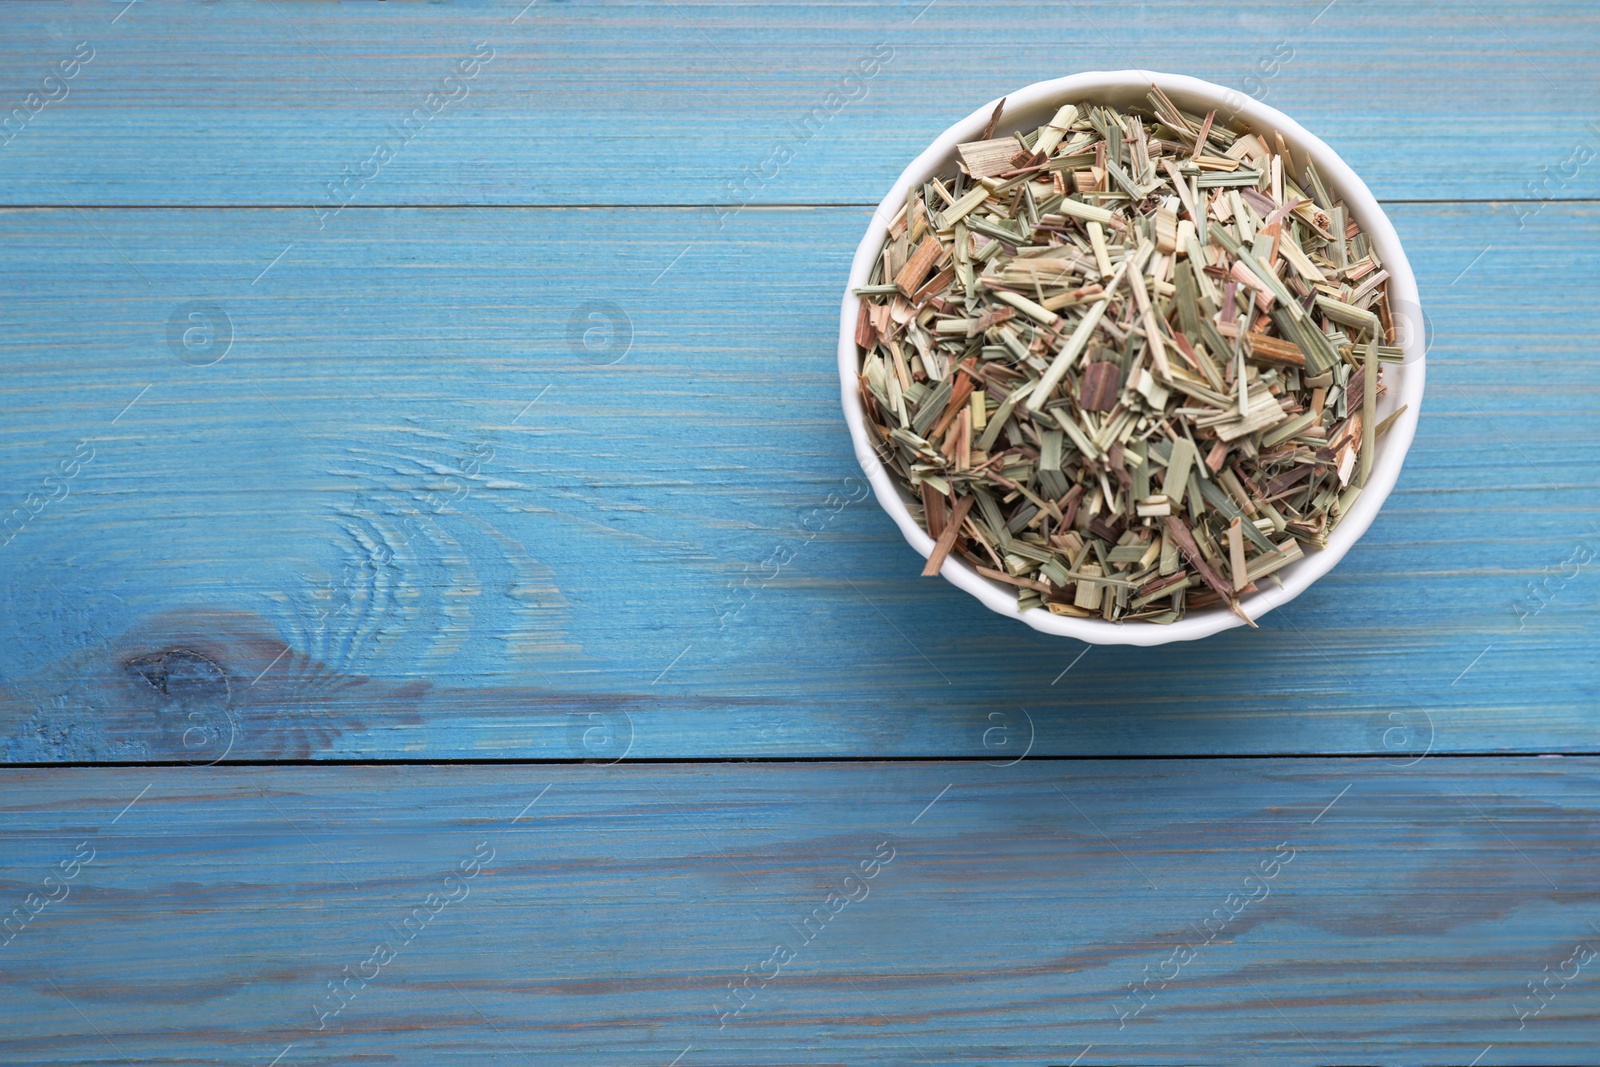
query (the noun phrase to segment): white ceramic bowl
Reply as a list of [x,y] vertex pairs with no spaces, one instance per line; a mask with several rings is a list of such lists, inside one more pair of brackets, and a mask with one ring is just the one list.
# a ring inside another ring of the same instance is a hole
[[[1115,106],[1144,105],[1151,86],[1158,86],[1179,107],[1198,115],[1217,109],[1218,119],[1259,132],[1282,134],[1298,173],[1306,155],[1313,160],[1331,195],[1343,200],[1389,271],[1390,305],[1405,354],[1404,363],[1385,365],[1386,396],[1379,403],[1380,418],[1406,404],[1407,408],[1378,443],[1367,486],[1329,538],[1328,546],[1280,570],[1281,588],[1267,581],[1261,590],[1242,599],[1241,606],[1254,619],[1292,599],[1330,570],[1366,531],[1395,484],[1416,428],[1424,386],[1425,327],[1415,280],[1395,230],[1366,185],[1332,149],[1285,114],[1225,87],[1186,76],[1135,70],[1084,73],[1031,85],[1008,96],[997,134],[1031,129],[1048,121],[1062,104],[1086,102]],[[850,291],[864,284],[885,240],[888,225],[913,185],[955,170],[957,144],[979,138],[997,103],[991,101],[947,130],[903,172],[877,210],[857,250],[842,303],[838,355],[844,411],[858,459],[882,508],[892,517],[911,546],[927,558],[934,542],[912,517],[892,477],[874,453],[858,391],[860,359],[854,338],[860,300]],[[952,555],[943,565],[941,575],[997,613],[1018,619],[1037,630],[1100,644],[1155,645],[1204,637],[1244,623],[1223,605],[1191,612],[1174,624],[1120,623],[1055,615],[1039,607],[1020,613],[1013,589],[979,575],[970,564]]]

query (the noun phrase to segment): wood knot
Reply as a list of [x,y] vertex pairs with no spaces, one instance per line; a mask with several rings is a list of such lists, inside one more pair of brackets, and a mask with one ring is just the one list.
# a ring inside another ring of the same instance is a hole
[[186,648],[176,647],[157,652],[128,657],[123,662],[123,667],[141,678],[154,689],[166,696],[182,699],[227,699],[231,693],[226,671],[218,662],[203,654]]

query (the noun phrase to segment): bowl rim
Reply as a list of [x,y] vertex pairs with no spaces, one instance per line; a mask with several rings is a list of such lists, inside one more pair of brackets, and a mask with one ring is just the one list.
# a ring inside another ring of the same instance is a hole
[[[978,138],[1001,99],[1007,101],[999,131],[1037,124],[1045,119],[1019,123],[1013,118],[1072,103],[1157,87],[1169,95],[1203,100],[1253,129],[1279,131],[1291,153],[1312,159],[1326,186],[1344,200],[1389,272],[1390,309],[1416,309],[1401,340],[1404,352],[1400,382],[1390,385],[1385,407],[1406,406],[1379,443],[1366,487],[1320,551],[1315,551],[1281,571],[1283,586],[1270,585],[1242,599],[1240,605],[1253,620],[1291,601],[1334,567],[1369,528],[1396,482],[1416,430],[1425,381],[1426,326],[1415,278],[1393,225],[1365,183],[1331,147],[1284,113],[1233,89],[1186,75],[1130,69],[1086,72],[1038,82],[987,103],[944,131],[904,169],[874,213],[854,256],[842,299],[838,354],[843,408],[857,459],[881,507],[890,515],[911,547],[926,559],[935,543],[912,516],[872,444],[858,389],[860,358],[854,338],[860,300],[852,291],[865,283],[892,221],[912,185],[953,166],[956,144]],[[1120,623],[1055,615],[1040,607],[1018,612],[1013,590],[978,574],[969,563],[952,555],[941,565],[941,576],[999,614],[1016,619],[1040,632],[1077,638],[1090,643],[1151,646],[1206,637],[1246,623],[1222,607],[1203,609],[1167,625]]]

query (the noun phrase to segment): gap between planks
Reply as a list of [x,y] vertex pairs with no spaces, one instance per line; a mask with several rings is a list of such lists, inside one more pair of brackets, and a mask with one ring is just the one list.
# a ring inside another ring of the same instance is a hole
[[[748,764],[920,764],[993,763],[993,754],[969,755],[798,756],[643,757],[612,761],[577,758],[390,758],[376,759],[342,758],[316,759],[305,758],[226,760],[204,765],[208,768],[297,767],[344,767],[553,766],[600,764],[606,766],[650,766]],[[1205,762],[1287,760],[1394,761],[1397,753],[1286,752],[1282,753],[1214,754],[1045,755],[1024,757],[1019,763],[1095,763],[1149,761],[1178,762]],[[0,770],[125,769],[194,768],[188,761],[120,761],[0,762]],[[1530,750],[1498,750],[1490,752],[1431,752],[1416,760],[1490,760],[1540,758],[1600,759],[1600,749],[1558,752]]]

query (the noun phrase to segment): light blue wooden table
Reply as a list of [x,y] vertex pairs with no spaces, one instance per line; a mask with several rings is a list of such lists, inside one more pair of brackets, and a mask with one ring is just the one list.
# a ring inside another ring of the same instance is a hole
[[[0,1064],[478,1064],[1600,1064],[1600,665],[1599,313],[1600,8],[1587,2],[1000,2],[345,4],[22,3],[0,8],[0,907]],[[1158,650],[1096,648],[1023,630],[933,579],[856,481],[833,365],[839,290],[869,212],[902,166],[946,125],[1009,89],[1079,70],[1137,67],[1195,74],[1264,98],[1327,139],[1383,199],[1416,268],[1433,335],[1424,417],[1399,485],[1373,529],[1332,574],[1256,630]]]

